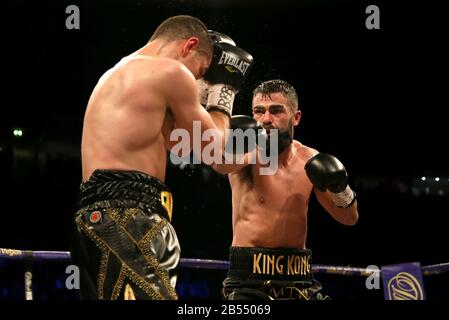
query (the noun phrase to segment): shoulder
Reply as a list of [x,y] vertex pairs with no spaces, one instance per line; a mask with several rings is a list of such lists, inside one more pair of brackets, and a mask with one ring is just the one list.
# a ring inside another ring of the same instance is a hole
[[119,67],[140,75],[142,79],[154,82],[155,80],[162,81],[190,81],[194,82],[194,77],[190,71],[180,62],[176,60],[168,58],[137,55],[129,58],[124,58],[118,65]]
[[156,64],[158,69],[167,76],[173,78],[187,78],[195,80],[193,75],[185,65],[178,61],[173,59],[165,58],[157,58],[152,62]]
[[293,146],[295,147],[297,155],[302,159],[302,160],[307,161],[312,157],[318,153],[319,153],[319,151],[315,149],[305,145],[296,140],[293,141]]
[[172,91],[174,87],[181,95],[185,91],[191,92],[196,92],[197,89],[196,80],[194,76],[186,66],[180,62],[176,60],[164,58],[160,58],[158,64],[157,69],[156,69],[159,74],[159,85],[166,89]]

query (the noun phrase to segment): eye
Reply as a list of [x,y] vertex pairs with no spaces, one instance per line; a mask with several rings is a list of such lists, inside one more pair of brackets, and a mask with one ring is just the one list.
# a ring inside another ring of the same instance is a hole
[[263,112],[263,111],[259,109],[255,109],[254,111],[253,109],[253,114],[262,114]]

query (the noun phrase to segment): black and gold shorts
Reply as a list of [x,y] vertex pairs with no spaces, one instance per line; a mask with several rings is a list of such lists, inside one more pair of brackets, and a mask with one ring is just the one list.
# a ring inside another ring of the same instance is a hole
[[76,226],[72,243],[72,256],[74,263],[80,268],[80,293],[82,299],[178,299],[175,291],[176,279],[175,269],[180,259],[180,248],[175,231],[170,223],[172,206],[171,194],[166,186],[159,180],[143,173],[134,171],[96,170],[88,181],[82,184],[80,190],[80,209],[75,216]]
[[305,250],[285,248],[276,248],[230,247],[230,265],[227,278],[223,281],[223,295],[225,299],[232,300],[298,300],[325,299],[326,297],[321,294],[321,285],[312,277],[312,254],[310,250]]

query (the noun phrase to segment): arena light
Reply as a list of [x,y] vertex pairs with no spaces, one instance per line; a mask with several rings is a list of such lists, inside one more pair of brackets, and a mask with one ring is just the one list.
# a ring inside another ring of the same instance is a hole
[[441,179],[438,177],[436,177],[435,180],[437,182]]
[[426,177],[424,176],[422,177],[421,178],[422,181],[426,181]]
[[19,129],[17,128],[13,130],[13,135],[16,137],[21,137],[23,136],[23,132],[22,129]]

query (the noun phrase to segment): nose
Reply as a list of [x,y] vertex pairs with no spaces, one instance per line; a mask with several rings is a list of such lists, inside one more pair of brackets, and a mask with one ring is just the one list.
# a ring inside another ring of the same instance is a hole
[[267,110],[262,117],[262,120],[261,121],[263,125],[271,125],[272,123],[272,117],[271,113]]

